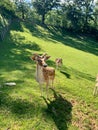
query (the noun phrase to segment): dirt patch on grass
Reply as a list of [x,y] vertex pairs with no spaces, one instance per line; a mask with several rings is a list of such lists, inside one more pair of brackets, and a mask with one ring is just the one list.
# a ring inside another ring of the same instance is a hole
[[94,109],[92,105],[88,104],[87,103],[83,101],[79,101],[72,99],[71,102],[73,106],[72,117],[72,125],[75,126],[80,130],[98,130],[98,110]]

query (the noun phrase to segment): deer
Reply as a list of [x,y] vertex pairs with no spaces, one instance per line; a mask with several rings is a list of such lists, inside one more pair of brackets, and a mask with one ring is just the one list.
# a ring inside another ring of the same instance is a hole
[[48,93],[48,89],[51,82],[52,84],[52,88],[55,86],[53,86],[55,75],[55,69],[53,67],[49,67],[46,62],[46,60],[47,60],[51,57],[49,56],[45,53],[42,55],[37,54],[33,54],[32,58],[31,56],[31,60],[32,60],[36,62],[36,81],[39,83],[41,91],[41,96],[43,96],[42,92],[43,93],[42,83],[43,85],[45,82],[46,86],[46,96]]
[[98,73],[96,77],[96,82],[93,93],[94,97],[97,93],[98,95]]
[[62,66],[63,62],[62,63],[62,58],[57,58],[55,59],[56,69],[57,69]]

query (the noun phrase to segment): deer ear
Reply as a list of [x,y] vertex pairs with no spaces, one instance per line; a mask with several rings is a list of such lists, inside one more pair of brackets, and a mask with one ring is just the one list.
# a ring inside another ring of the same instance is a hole
[[49,59],[51,56],[45,56],[45,60]]
[[34,53],[32,57],[31,55],[31,60],[34,60],[35,61],[39,55],[36,53],[35,54]]
[[29,58],[32,60],[35,60],[35,57],[33,56]]

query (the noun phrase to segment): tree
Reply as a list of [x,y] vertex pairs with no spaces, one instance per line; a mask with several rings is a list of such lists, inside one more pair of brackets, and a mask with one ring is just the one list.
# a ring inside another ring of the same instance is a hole
[[55,26],[62,26],[62,15],[60,11],[61,10],[55,10],[57,9],[53,10],[52,10],[47,13],[45,21],[46,23],[47,24]]
[[30,8],[29,2],[28,4],[26,1],[27,0],[13,0],[16,6],[16,11],[18,15],[21,15],[21,18],[24,19],[25,19],[25,17],[27,13]]
[[15,13],[14,4],[9,0],[2,0],[4,1],[0,1],[0,14],[5,17],[12,18],[10,17],[15,17]]
[[98,29],[98,0],[95,4],[95,9],[94,16],[94,20],[95,28]]
[[58,7],[60,4],[60,0],[32,0],[33,5],[35,9],[36,9],[38,14],[42,16],[42,24],[44,24],[45,18],[45,16],[48,12],[49,11],[53,9],[54,8]]
[[84,12],[84,29],[86,26],[86,29],[89,25],[89,21],[93,20],[94,8],[94,0],[84,0],[83,6]]
[[94,6],[94,0],[65,0],[65,6],[66,10],[67,18],[68,19],[70,20],[73,28],[79,30],[89,29],[88,28],[89,24],[92,19],[93,21],[93,16],[94,10],[93,12]]

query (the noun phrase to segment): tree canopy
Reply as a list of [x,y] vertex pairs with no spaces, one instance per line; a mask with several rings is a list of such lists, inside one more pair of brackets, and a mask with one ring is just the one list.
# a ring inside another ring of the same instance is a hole
[[[43,24],[48,24],[54,26],[60,26],[67,29],[71,29],[71,30],[84,32],[84,31],[88,32],[93,30],[94,31],[95,29],[95,34],[97,29],[98,31],[98,1],[96,2],[93,0],[63,0],[63,3],[62,0],[31,0],[31,2],[26,0],[2,0],[4,1],[0,1],[0,19],[2,18],[6,19],[7,18],[13,18],[18,17],[16,18],[32,21],[39,21]],[[2,19],[1,22],[3,21]]]
[[42,16],[42,22],[44,25],[45,16],[48,12],[49,11],[53,9],[54,8],[58,7],[60,4],[60,0],[32,0],[33,5],[37,11],[38,14]]

